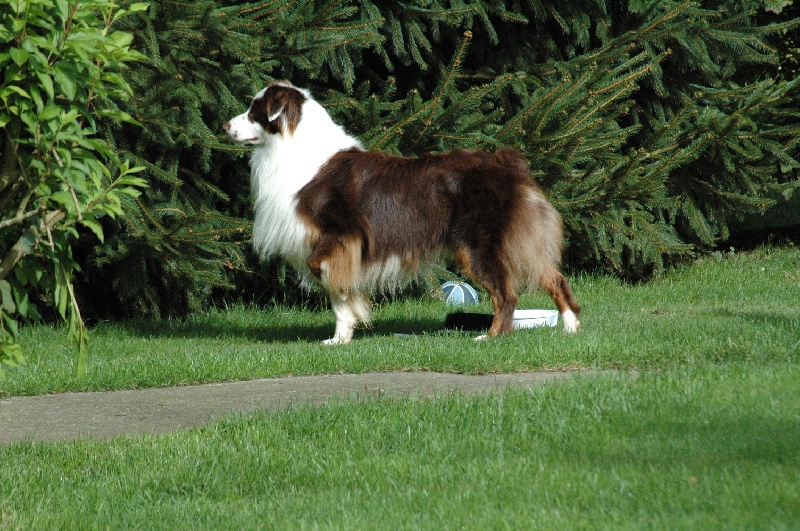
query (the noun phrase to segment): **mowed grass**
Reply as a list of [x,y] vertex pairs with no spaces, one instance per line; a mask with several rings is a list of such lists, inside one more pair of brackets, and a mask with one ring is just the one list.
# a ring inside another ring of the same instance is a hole
[[[665,278],[641,285],[626,285],[611,277],[581,276],[570,279],[582,307],[582,333],[570,335],[558,328],[521,331],[511,336],[477,343],[474,334],[443,332],[443,321],[451,308],[433,299],[390,302],[376,307],[372,328],[358,330],[352,344],[330,347],[319,342],[332,335],[334,323],[332,312],[282,308],[258,309],[241,306],[211,310],[180,320],[142,320],[123,323],[95,323],[90,330],[91,348],[87,381],[75,380],[76,348],[66,343],[63,328],[40,327],[23,331],[22,341],[28,355],[28,366],[14,371],[0,385],[0,395],[36,394],[74,390],[98,390],[160,386],[290,375],[405,370],[426,370],[479,373],[550,369],[588,368],[652,370],[704,362],[796,362],[800,351],[800,251],[790,247],[712,257],[671,271]],[[520,308],[552,308],[552,303],[545,295],[523,296]],[[472,310],[491,313],[491,305],[486,301]]]
[[538,529],[615,528],[638,529],[797,529],[800,524],[800,368],[790,363],[762,367],[739,363],[723,367],[710,364],[634,374],[594,373],[532,391],[510,390],[477,399],[451,394],[428,400],[376,399],[368,402],[344,401],[317,408],[297,406],[278,414],[237,416],[209,427],[160,436],[49,444],[20,444],[0,449],[0,527],[31,529],[147,528],[152,529],[497,529]]
[[[62,345],[64,332],[45,327],[24,331],[30,366],[12,372],[0,386],[8,394],[30,394],[79,389],[113,389],[295,374],[406,370],[438,370],[476,373],[565,368],[597,369],[536,390],[511,389],[477,398],[448,393],[433,399],[343,400],[319,407],[296,405],[280,413],[237,415],[206,427],[160,436],[126,437],[104,442],[22,443],[0,448],[0,528],[304,529],[591,528],[715,529],[720,528],[797,529],[800,521],[800,253],[791,247],[715,256],[671,271],[664,279],[633,287],[607,277],[587,276],[570,279],[584,308],[582,333],[568,336],[559,329],[530,330],[497,340],[474,342],[474,334],[441,332],[447,306],[428,300],[396,302],[378,307],[373,328],[359,331],[353,344],[330,348],[317,343],[333,330],[329,313],[282,309],[258,310],[242,307],[210,311],[181,320],[99,324],[93,328],[89,380],[74,380],[74,351]],[[525,298],[525,307],[550,307],[546,298]]]

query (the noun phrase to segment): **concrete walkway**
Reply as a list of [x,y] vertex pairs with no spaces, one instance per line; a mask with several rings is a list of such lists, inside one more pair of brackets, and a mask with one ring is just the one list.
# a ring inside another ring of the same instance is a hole
[[428,372],[402,372],[340,375],[308,376],[176,387],[102,392],[69,393],[28,397],[14,397],[0,400],[0,445],[23,441],[47,441],[85,439],[109,439],[120,435],[157,434],[206,424],[234,413],[259,410],[276,411],[294,404],[319,404],[336,397],[371,397],[383,395],[397,397],[431,397],[456,390],[466,395],[483,393],[508,387],[533,388],[580,373],[576,372],[536,372],[482,375],[468,375]]

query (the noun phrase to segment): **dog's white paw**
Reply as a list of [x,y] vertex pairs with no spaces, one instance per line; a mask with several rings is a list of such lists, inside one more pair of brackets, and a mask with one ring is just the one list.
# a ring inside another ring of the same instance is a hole
[[485,334],[475,337],[475,341],[482,341],[487,339],[491,336],[486,335],[488,334]]
[[580,331],[580,323],[575,313],[570,310],[566,310],[562,315],[563,327],[565,332],[570,333],[574,333]]
[[342,338],[341,338],[334,337],[326,340],[322,340],[322,344],[327,346],[334,345],[338,345],[347,343],[351,340],[346,340]]

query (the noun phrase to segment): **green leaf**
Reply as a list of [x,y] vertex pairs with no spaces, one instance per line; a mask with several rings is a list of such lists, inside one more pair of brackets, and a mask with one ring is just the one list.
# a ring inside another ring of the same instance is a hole
[[[27,362],[20,345],[14,341],[5,340],[7,341],[0,343],[0,358],[3,364],[13,367],[15,367],[26,364]],[[0,378],[5,378],[5,373],[0,369]]]
[[30,307],[29,300],[27,292],[23,291],[16,294],[17,308],[16,310],[18,315],[24,318],[29,317],[28,311]]
[[30,56],[29,52],[21,49],[12,47],[9,51],[10,56],[12,60],[16,65],[20,66],[24,65],[28,60]]
[[150,6],[150,2],[138,2],[131,5],[126,10],[130,13],[146,11]]
[[55,99],[55,95],[53,81],[51,77],[46,73],[37,71],[36,75],[49,98],[51,102]]
[[128,113],[124,111],[116,109],[101,109],[96,114],[107,117],[124,122],[129,123],[136,125],[143,125]]
[[25,90],[20,87],[16,85],[6,85],[0,92],[0,98],[6,101],[7,96],[11,93],[15,93],[25,98],[30,99],[30,95]]
[[[148,181],[142,178],[134,177],[125,175],[117,179],[117,184],[121,185],[125,185],[137,187],[143,187],[143,188],[148,186]],[[129,174],[134,172],[137,168],[132,169],[127,172]]]
[[49,104],[39,113],[38,118],[41,121],[46,121],[54,118],[60,114],[62,109],[59,105]]
[[16,309],[12,292],[12,288],[9,282],[5,280],[0,280],[0,294],[2,306],[3,311],[9,314],[14,313]]
[[100,223],[93,219],[90,219],[87,215],[80,223],[91,230],[97,237],[101,243],[104,242],[104,234],[102,226]]
[[50,197],[51,200],[65,207],[74,211],[75,209],[75,203],[73,199],[72,194],[64,190],[53,193]]
[[77,88],[75,80],[74,72],[69,72],[59,64],[54,70],[54,79],[60,90],[67,99],[72,101],[76,98]]
[[34,229],[30,228],[26,230],[20,238],[20,242],[24,253],[29,254],[33,251],[37,243],[38,239],[37,233]]
[[0,313],[2,316],[3,320],[11,338],[18,338],[18,321],[11,316],[4,313]]

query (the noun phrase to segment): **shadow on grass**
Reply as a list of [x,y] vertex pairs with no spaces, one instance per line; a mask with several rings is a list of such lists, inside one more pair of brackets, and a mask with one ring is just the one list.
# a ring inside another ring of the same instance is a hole
[[762,325],[766,324],[782,328],[796,328],[800,323],[800,318],[796,315],[793,316],[788,313],[781,313],[772,311],[767,312],[752,310],[718,309],[711,312],[715,315],[722,316],[731,319],[742,319],[753,323]]
[[[140,319],[121,322],[114,325],[135,336],[150,338],[211,339],[229,338],[235,340],[270,343],[320,342],[333,336],[335,325],[332,315],[323,322],[310,324],[307,319],[296,319],[297,323],[290,317],[279,323],[273,318],[265,319],[264,324],[235,322],[221,314],[204,322],[189,320],[150,320]],[[444,330],[444,314],[441,319],[426,318],[409,316],[409,318],[377,318],[368,326],[360,326],[356,328],[354,338],[389,337],[395,334],[429,334]]]

